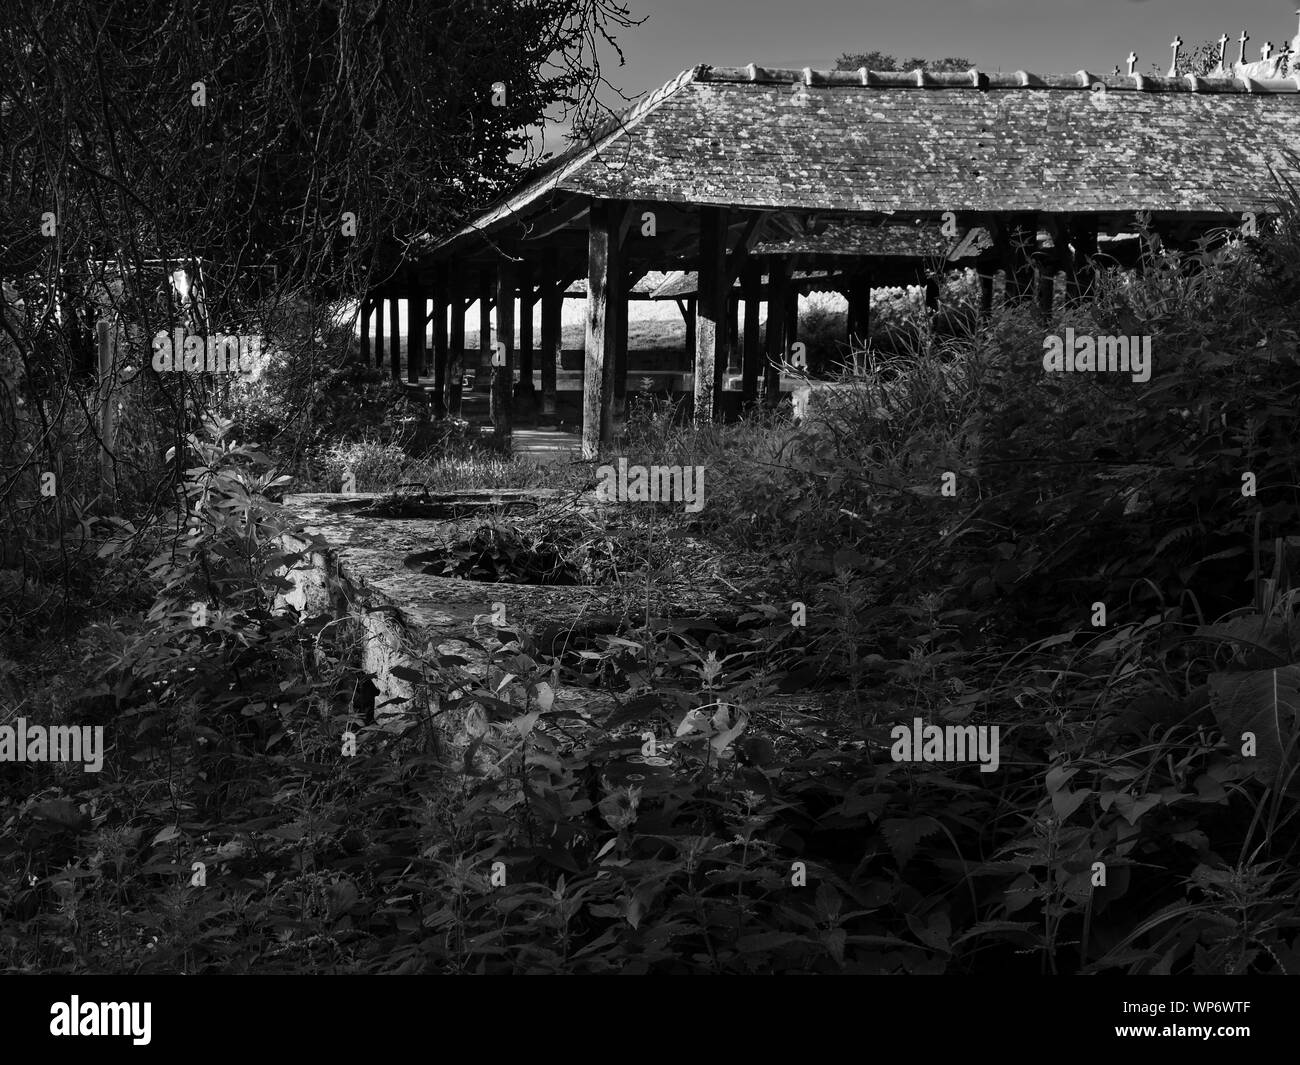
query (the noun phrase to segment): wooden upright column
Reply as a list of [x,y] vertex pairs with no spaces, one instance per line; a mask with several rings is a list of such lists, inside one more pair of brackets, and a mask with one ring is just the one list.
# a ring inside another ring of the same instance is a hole
[[686,324],[684,350],[683,369],[692,370],[696,348],[697,312],[698,296],[691,296],[686,299],[684,306],[685,326]]
[[400,302],[395,293],[389,301],[389,361],[391,378],[395,381],[401,380]]
[[369,365],[371,350],[370,320],[371,310],[371,304],[369,298],[362,298],[359,308],[360,332],[360,360],[365,365]]
[[728,373],[740,371],[741,351],[741,296],[733,288],[729,293],[728,340],[728,355],[726,367]]
[[613,374],[616,324],[609,305],[611,279],[617,277],[622,268],[620,262],[619,233],[625,206],[623,201],[592,200],[589,218],[587,309],[586,322],[582,449],[584,458],[589,460],[598,458],[601,446],[612,442]]
[[989,268],[979,273],[980,293],[980,317],[986,320],[991,317],[992,312],[994,289],[995,275]]
[[1005,291],[1009,301],[1022,301],[1032,298],[1035,272],[1032,257],[1036,249],[1037,235],[1036,226],[1031,222],[1018,219],[1009,223],[1006,227],[1005,261],[1006,275]]
[[934,276],[927,276],[924,285],[924,304],[927,311],[937,311],[939,304],[940,285],[938,279]]
[[491,371],[492,349],[492,322],[491,313],[493,288],[495,279],[493,271],[486,267],[479,272],[479,359],[475,377],[476,384],[489,376]]
[[448,346],[447,367],[445,386],[445,408],[450,417],[457,418],[461,416],[464,365],[463,361],[465,341],[465,321],[467,302],[457,291],[453,291],[450,301],[450,333]]
[[762,264],[751,257],[742,270],[741,281],[744,304],[743,338],[741,365],[741,407],[750,407],[756,402],[761,361],[762,343],[760,328],[760,302],[762,283]]
[[499,264],[497,271],[496,308],[497,332],[492,368],[490,402],[492,423],[496,445],[508,454],[511,446],[512,424],[513,382],[515,367],[515,327],[514,318],[517,269],[513,262],[505,261]]
[[788,263],[783,257],[774,256],[769,259],[768,306],[765,339],[767,357],[763,377],[763,404],[772,408],[780,401],[780,366],[786,356],[785,338],[786,332],[786,317],[789,301],[789,288]]
[[435,407],[438,416],[445,416],[448,408],[448,377],[450,360],[448,328],[449,282],[447,267],[439,269],[435,283],[432,310],[432,347]]
[[414,277],[408,287],[407,383],[417,384],[424,369],[425,347],[424,343],[426,323],[426,300],[424,292]]
[[628,272],[621,269],[610,276],[609,298],[611,302],[610,314],[614,317],[615,331],[613,382],[613,416],[616,422],[625,417],[628,368],[629,299],[632,282]]
[[726,377],[731,367],[731,362],[738,343],[737,315],[739,311],[739,301],[733,294],[733,285],[728,271],[727,285],[725,291],[725,328],[720,338],[720,349],[715,365],[714,390],[715,420],[722,420],[722,406]]
[[383,365],[385,356],[385,336],[384,299],[380,296],[374,299],[373,303],[375,322],[375,366],[380,369]]
[[870,335],[870,306],[871,278],[868,270],[863,269],[854,273],[846,294],[848,309],[846,328],[847,341],[852,351],[867,348]]
[[562,334],[562,308],[566,284],[558,275],[558,253],[553,249],[548,249],[543,256],[541,267],[541,369],[542,411],[544,415],[555,415],[557,411],[556,402],[556,387],[557,365],[561,357]]
[[1069,241],[1073,248],[1067,265],[1066,294],[1068,299],[1075,300],[1089,297],[1096,276],[1092,258],[1097,254],[1098,228],[1096,221],[1085,216],[1075,216],[1069,227]]
[[534,381],[534,336],[533,323],[534,317],[536,273],[535,264],[531,261],[525,260],[519,267],[520,290],[519,307],[519,350],[518,354],[519,380],[514,390],[527,410],[531,413],[536,389]]
[[697,424],[705,424],[715,419],[715,390],[719,342],[725,341],[727,304],[726,240],[727,213],[724,207],[700,207],[698,267],[699,292],[698,296],[694,388],[694,419]]
[[1036,301],[1039,312],[1046,316],[1050,314],[1053,306],[1056,268],[1056,263],[1054,259],[1050,261],[1042,260],[1036,264]]

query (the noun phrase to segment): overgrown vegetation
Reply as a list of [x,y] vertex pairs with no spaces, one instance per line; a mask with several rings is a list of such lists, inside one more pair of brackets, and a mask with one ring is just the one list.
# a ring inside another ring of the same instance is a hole
[[[1294,583],[1300,451],[1290,430],[1300,385],[1300,222],[1292,205],[1276,230],[1183,255],[1150,251],[1143,275],[1104,274],[1092,302],[1062,308],[1046,323],[1031,308],[1005,308],[972,338],[917,329],[921,349],[796,428],[772,411],[730,427],[681,427],[669,404],[650,400],[631,411],[624,451],[632,461],[705,465],[707,505],[698,516],[653,504],[579,529],[583,552],[605,550],[626,579],[626,611],[585,632],[501,628],[465,642],[489,663],[431,648],[409,674],[421,693],[399,730],[378,715],[353,620],[277,608],[281,568],[299,561],[276,538],[289,519],[274,502],[278,456],[195,432],[177,459],[185,492],[161,523],[96,531],[94,583],[136,592],[139,609],[82,628],[52,657],[47,643],[11,644],[3,664],[5,716],[106,725],[111,746],[101,775],[51,764],[6,765],[0,807],[0,949],[6,971],[337,972],[1300,973],[1297,781],[1300,690]],[[1070,326],[1080,333],[1152,336],[1155,372],[1146,385],[1119,374],[1044,374],[1041,338]],[[894,761],[889,730],[913,721],[999,726],[1001,766]],[[519,578],[540,555],[510,516],[447,558],[475,579]],[[379,488],[413,477],[402,441],[327,446],[321,469],[367,471]],[[726,615],[686,617],[694,580],[710,572],[735,592]],[[463,722],[466,744],[449,745],[442,718]]]

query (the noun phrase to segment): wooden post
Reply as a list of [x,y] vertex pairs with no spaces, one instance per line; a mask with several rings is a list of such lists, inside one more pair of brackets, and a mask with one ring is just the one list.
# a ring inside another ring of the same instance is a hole
[[375,315],[375,368],[382,368],[385,355],[385,330],[384,303],[383,296],[375,297],[373,304]]
[[741,407],[749,407],[756,403],[761,360],[760,301],[762,282],[762,264],[751,256],[742,270],[741,280],[744,303],[743,344],[741,367]]
[[628,271],[622,269],[610,275],[610,313],[614,320],[613,401],[613,419],[615,424],[621,424],[626,414],[626,399],[628,374],[629,296],[632,282]]
[[871,276],[868,269],[864,268],[855,273],[849,284],[847,293],[848,311],[846,327],[847,341],[852,350],[868,347],[870,333],[870,310]]
[[519,380],[514,392],[522,401],[522,410],[532,411],[535,396],[534,367],[534,338],[533,321],[534,317],[536,270],[533,261],[525,260],[519,267],[520,289],[519,314],[519,350],[518,354]]
[[593,200],[589,216],[588,271],[582,449],[584,458],[590,460],[598,458],[602,445],[612,441],[612,394],[614,351],[616,344],[614,318],[608,305],[611,280],[620,273],[619,231],[625,207],[621,201]]
[[113,508],[116,497],[116,472],[114,451],[115,439],[115,397],[114,348],[116,340],[111,324],[102,320],[97,323],[98,360],[98,387],[100,400],[101,478],[102,498],[106,508]]
[[363,297],[360,302],[359,309],[360,339],[360,360],[365,365],[369,365],[371,348],[370,325],[370,318],[372,307],[368,297]]
[[1023,301],[1031,298],[1034,280],[1034,268],[1032,256],[1035,250],[1037,237],[1036,227],[1033,223],[1017,219],[1006,225],[1007,238],[1004,251],[1006,274],[1005,290],[1009,301]]
[[785,357],[786,316],[789,302],[789,280],[787,259],[774,255],[769,261],[768,298],[768,312],[765,339],[767,357],[763,378],[763,402],[765,406],[776,407],[780,397],[780,366]]
[[461,417],[462,399],[463,362],[465,339],[465,321],[467,302],[457,290],[450,298],[450,335],[449,339],[445,388],[445,405],[449,417],[457,418]]
[[391,378],[395,381],[401,381],[401,375],[400,311],[399,302],[395,291],[393,297],[389,301],[389,358]]
[[697,304],[697,296],[692,296],[687,298],[685,305],[686,328],[685,333],[684,356],[682,364],[683,369],[690,370],[693,366],[696,344]]
[[719,341],[725,341],[727,304],[726,237],[727,213],[725,208],[706,206],[700,208],[698,266],[698,292],[694,387],[694,419],[697,424],[705,424],[715,419],[715,394]]
[[798,339],[799,313],[799,299],[800,295],[798,287],[792,282],[788,289],[788,303],[785,320],[786,336],[786,342],[785,355],[789,356],[791,347]]
[[491,312],[493,297],[494,274],[490,268],[485,267],[479,273],[479,358],[475,376],[476,388],[479,383],[490,375],[492,356],[492,323]]
[[727,373],[730,372],[733,354],[738,348],[738,333],[737,318],[739,311],[739,300],[733,293],[734,286],[728,269],[727,285],[724,290],[725,323],[720,342],[720,351],[715,363],[714,392],[715,420],[722,420],[722,405]]
[[424,370],[425,350],[424,342],[427,312],[425,294],[413,269],[408,288],[407,369],[406,379],[409,384],[417,385]]
[[541,270],[541,367],[542,411],[544,415],[555,415],[557,411],[556,376],[562,348],[562,315],[565,283],[558,275],[558,253],[554,248],[546,250],[543,256]]
[[1095,271],[1092,261],[1097,252],[1098,229],[1096,221],[1087,217],[1075,216],[1069,227],[1069,243],[1074,246],[1067,265],[1066,292],[1068,300],[1084,299],[1090,294],[1095,278]]
[[979,273],[980,291],[980,317],[986,320],[990,318],[992,313],[995,274],[988,271]]
[[491,417],[496,445],[508,455],[511,449],[513,392],[515,365],[515,300],[517,280],[517,268],[514,262],[507,260],[500,263],[497,269],[496,310],[497,334],[493,352],[490,397]]
[[1039,312],[1046,317],[1051,314],[1054,296],[1056,265],[1054,257],[1051,261],[1041,259],[1036,266],[1036,301]]
[[741,295],[733,290],[729,294],[728,345],[727,373],[739,372],[741,357]]
[[[448,330],[449,278],[448,267],[439,267],[435,282],[433,297],[432,326],[434,391],[434,405],[437,416],[444,417],[448,409],[450,358]],[[455,361],[459,363],[459,352]],[[463,332],[463,315],[461,327]]]
[[926,277],[924,288],[924,304],[927,311],[933,312],[937,310],[939,305],[940,287],[939,282],[936,276],[931,275]]

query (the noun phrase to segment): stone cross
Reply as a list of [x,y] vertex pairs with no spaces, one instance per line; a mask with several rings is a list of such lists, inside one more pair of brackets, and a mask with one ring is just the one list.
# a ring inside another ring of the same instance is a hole
[[1222,34],[1218,42],[1219,46],[1219,61],[1216,73],[1224,73],[1226,69],[1226,48],[1229,38],[1227,34]]
[[1139,58],[1135,52],[1131,51],[1127,58],[1128,70],[1128,76],[1131,77],[1134,75],[1136,64]]
[[1173,51],[1173,56],[1168,76],[1174,78],[1177,74],[1177,62],[1180,49],[1183,42],[1181,36],[1176,35],[1175,39],[1171,44]]
[[1246,31],[1244,29],[1239,39],[1240,45],[1240,53],[1239,62],[1243,64],[1245,63],[1245,44],[1250,39]]

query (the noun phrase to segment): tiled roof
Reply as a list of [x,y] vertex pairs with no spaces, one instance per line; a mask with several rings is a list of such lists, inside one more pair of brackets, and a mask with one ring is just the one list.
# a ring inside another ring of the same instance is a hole
[[1268,208],[1275,198],[1268,167],[1300,175],[1279,149],[1300,145],[1300,80],[1071,74],[822,71],[750,67],[689,69],[598,132],[591,144],[564,153],[507,200],[476,218],[462,233],[493,225],[554,192],[633,200],[780,209],[854,212],[969,211],[1102,212],[1154,211],[1228,213]]

